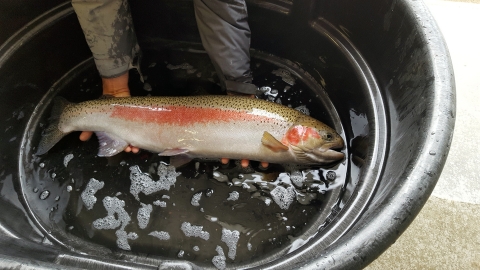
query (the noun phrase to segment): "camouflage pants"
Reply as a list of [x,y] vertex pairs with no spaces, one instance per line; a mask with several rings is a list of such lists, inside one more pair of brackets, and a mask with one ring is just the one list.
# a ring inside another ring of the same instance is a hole
[[[211,59],[221,80],[223,88],[227,90],[245,93],[252,93],[256,92],[256,87],[251,83],[252,79],[250,71],[250,29],[248,23],[248,15],[245,0],[193,0],[196,18],[203,46]],[[107,78],[117,77],[136,65],[135,61],[140,52],[136,37],[129,6],[127,0],[72,0],[72,4],[84,33],[87,42],[92,52],[98,70],[101,76]]]

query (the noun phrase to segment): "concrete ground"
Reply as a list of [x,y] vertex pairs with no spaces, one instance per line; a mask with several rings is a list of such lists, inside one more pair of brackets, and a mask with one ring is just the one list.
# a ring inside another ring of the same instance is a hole
[[406,269],[480,269],[480,177],[479,172],[480,146],[480,1],[476,0],[459,1],[427,0],[425,1],[441,30],[449,48],[454,68],[456,82],[457,100],[456,126],[451,149],[445,166],[435,190],[425,206],[410,226],[398,240],[375,261],[365,269],[371,270]]

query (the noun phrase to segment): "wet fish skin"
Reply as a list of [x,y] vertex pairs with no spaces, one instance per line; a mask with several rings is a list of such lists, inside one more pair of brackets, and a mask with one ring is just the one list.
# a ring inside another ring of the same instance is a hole
[[39,155],[44,154],[64,136],[71,132],[86,130],[94,131],[99,139],[99,156],[112,156],[122,151],[126,146],[131,145],[167,156],[180,156],[210,158],[246,159],[276,163],[315,164],[330,163],[344,158],[344,154],[332,149],[340,149],[344,147],[343,139],[331,128],[319,121],[298,111],[279,104],[262,100],[243,97],[221,96],[191,96],[187,97],[142,97],[99,99],[73,104],[62,98],[55,99],[50,124],[40,142],[37,153]]

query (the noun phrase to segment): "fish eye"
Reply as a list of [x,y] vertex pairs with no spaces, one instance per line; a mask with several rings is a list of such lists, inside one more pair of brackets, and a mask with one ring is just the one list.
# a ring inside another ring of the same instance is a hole
[[332,140],[333,139],[333,135],[329,133],[328,133],[324,135],[324,138],[327,140]]

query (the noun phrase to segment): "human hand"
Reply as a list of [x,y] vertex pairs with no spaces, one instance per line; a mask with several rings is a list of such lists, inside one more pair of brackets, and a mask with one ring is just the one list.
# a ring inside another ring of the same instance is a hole
[[[130,97],[130,91],[128,85],[128,70],[127,72],[117,77],[113,78],[102,78],[103,95],[107,95],[115,97]],[[82,141],[86,141],[90,139],[93,133],[94,132],[88,131],[83,131],[78,138]],[[140,149],[136,147],[130,145],[125,148],[124,152],[129,152],[138,153]]]

